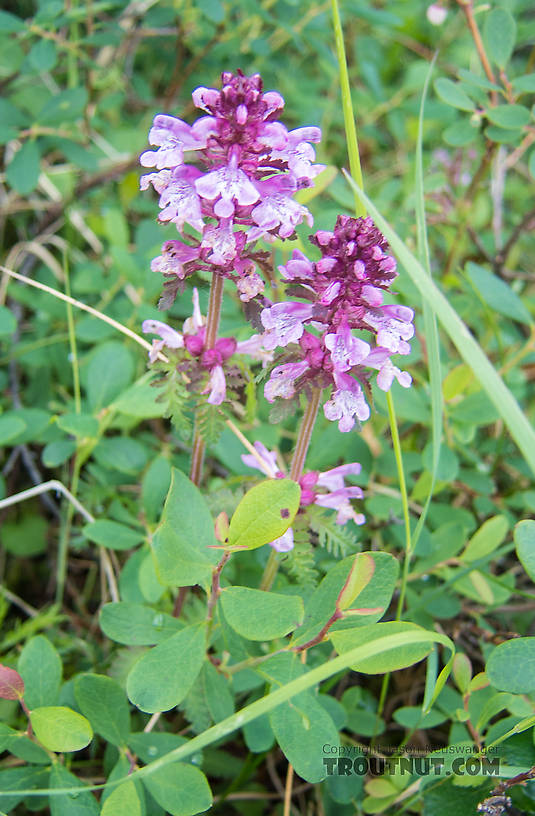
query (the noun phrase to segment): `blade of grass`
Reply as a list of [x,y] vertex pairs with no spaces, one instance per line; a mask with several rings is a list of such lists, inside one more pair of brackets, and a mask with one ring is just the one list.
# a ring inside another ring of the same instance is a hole
[[403,241],[363,191],[348,174],[344,173],[351,187],[361,198],[378,227],[386,237],[393,251],[424,299],[429,305],[464,360],[470,367],[504,422],[525,460],[535,475],[535,431],[515,398],[466,325],[428,274],[418,259],[405,245]]
[[[436,316],[428,302],[423,299],[424,333],[426,343],[431,394],[431,406],[432,422],[431,426],[432,442],[432,459],[431,482],[428,495],[413,536],[411,547],[415,547],[424,525],[432,498],[437,477],[441,446],[443,413],[440,350]],[[415,181],[417,238],[418,256],[429,277],[432,277],[427,235],[423,178],[423,130],[425,103],[429,85],[437,55],[435,54],[430,66],[423,88],[419,114],[416,154],[416,164]]]
[[[318,666],[247,706],[208,729],[177,748],[128,775],[104,784],[86,786],[83,790],[113,789],[127,779],[144,778],[162,767],[185,758],[208,746],[263,715],[300,693],[315,686],[340,671],[354,664],[371,657],[418,643],[439,643],[449,649],[451,655],[437,682],[437,694],[445,682],[449,673],[455,651],[454,643],[446,635],[422,629],[388,635],[378,638],[374,641],[357,647]],[[18,795],[30,796],[45,795],[60,795],[80,792],[80,788],[40,789],[17,791]],[[11,792],[0,792],[0,797],[11,794]]]

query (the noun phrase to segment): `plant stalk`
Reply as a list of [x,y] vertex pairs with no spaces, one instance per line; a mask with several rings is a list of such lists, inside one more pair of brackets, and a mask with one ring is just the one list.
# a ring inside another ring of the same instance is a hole
[[[214,347],[216,341],[219,326],[223,291],[223,278],[214,271],[212,277],[210,292],[206,327],[205,342],[205,348],[210,349]],[[205,443],[201,435],[197,426],[195,430],[192,451],[190,469],[190,479],[198,487],[202,479],[202,475],[205,449]]]
[[[316,419],[321,399],[322,389],[316,387],[313,391],[302,419],[298,437],[292,461],[290,473],[290,478],[297,482],[302,474],[308,449]],[[260,590],[269,591],[272,586],[278,571],[279,563],[276,550],[272,549],[266,565],[260,586]]]

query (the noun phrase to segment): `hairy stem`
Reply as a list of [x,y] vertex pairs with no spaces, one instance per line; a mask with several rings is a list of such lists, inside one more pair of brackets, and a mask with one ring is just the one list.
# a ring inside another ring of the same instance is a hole
[[[214,347],[216,341],[220,318],[223,290],[223,278],[214,271],[212,277],[210,292],[206,327],[205,344],[205,349],[210,349]],[[197,426],[194,434],[190,470],[190,478],[192,482],[198,486],[201,483],[205,449],[205,444]]]

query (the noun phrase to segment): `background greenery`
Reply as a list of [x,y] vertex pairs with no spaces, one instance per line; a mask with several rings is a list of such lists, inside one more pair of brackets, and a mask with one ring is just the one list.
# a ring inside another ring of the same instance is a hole
[[[31,707],[61,704],[84,714],[84,695],[102,695],[123,718],[115,737],[89,718],[98,738],[48,773],[49,756],[4,732],[0,790],[74,786],[77,779],[96,784],[125,774],[133,754],[144,764],[200,732],[261,695],[267,679],[224,685],[212,665],[180,708],[161,716],[150,746],[141,735],[148,718],[117,697],[134,662],[155,636],[132,642],[97,616],[111,594],[106,569],[117,576],[121,601],[141,605],[173,634],[175,593],[156,581],[147,541],[158,525],[173,466],[188,473],[189,441],[170,425],[146,377],[146,351],[111,325],[4,275],[0,285],[0,499],[55,478],[64,484],[102,526],[94,528],[54,491],[0,510],[3,593],[0,601],[2,661],[29,679]],[[155,306],[162,283],[149,264],[173,229],[156,224],[156,200],[138,192],[138,159],[155,112],[167,112],[192,121],[191,91],[199,85],[216,86],[221,70],[261,71],[266,89],[278,89],[286,99],[286,126],[319,125],[324,133],[317,158],[329,166],[319,190],[308,202],[318,228],[331,228],[337,213],[354,211],[354,194],[339,169],[349,166],[330,3],[271,2],[91,2],[7,3],[0,12],[0,138],[3,154],[0,224],[4,266],[84,302],[138,334],[143,319],[161,317]],[[475,11],[499,90],[488,85],[463,12],[453,1],[445,25],[431,26],[424,2],[347,2],[341,8],[366,193],[412,252],[418,253],[417,214],[424,191],[431,269],[436,283],[474,335],[532,422],[535,357],[533,263],[535,210],[534,15],[529,0],[494,2]],[[513,686],[510,667],[531,660],[531,650],[495,663],[491,685],[470,684],[499,642],[533,635],[533,528],[516,524],[535,513],[533,474],[497,408],[446,332],[440,334],[440,367],[434,369],[443,405],[442,444],[431,504],[413,553],[403,619],[449,636],[464,657],[424,722],[419,714],[426,683],[424,663],[394,673],[382,705],[380,677],[342,672],[321,687],[326,708],[349,744],[368,744],[375,733],[381,744],[441,747],[481,737],[488,745],[516,727],[521,733],[501,741],[508,764],[526,770],[535,764],[530,718],[534,715],[533,680]],[[284,564],[275,589],[308,598],[317,582],[359,548],[402,558],[406,542],[401,495],[384,394],[376,392],[374,413],[360,434],[345,435],[319,417],[306,467],[324,470],[343,461],[361,461],[367,523],[360,530],[339,529],[325,513],[300,535],[295,553]],[[303,772],[293,803],[295,813],[422,812],[427,815],[471,813],[493,785],[483,778],[432,781],[348,778],[314,785]],[[195,756],[192,762],[207,774],[221,813],[281,812],[288,762],[262,721]],[[413,531],[433,480],[432,411],[438,398],[429,381],[429,335],[422,316],[422,299],[410,275],[402,271],[396,289],[418,314],[413,352],[403,362],[415,380],[410,390],[393,387]],[[205,496],[213,516],[232,511],[254,477],[239,459],[245,448],[227,427],[209,449]],[[297,417],[282,417],[273,425],[260,387],[236,418],[244,434],[288,455],[296,438]],[[14,794],[0,803],[5,813],[77,813],[75,799]],[[257,587],[268,554],[263,547],[228,568],[231,583]],[[431,60],[439,50],[423,118],[423,185],[415,184],[420,101]],[[229,290],[221,331],[244,339],[250,333]],[[143,806],[147,815],[183,812],[147,785]],[[0,701],[3,727],[23,733],[26,725],[15,702]],[[179,327],[192,308],[188,289],[165,319]],[[526,812],[535,811],[535,789],[515,787],[516,804]],[[87,671],[116,680],[107,690],[82,688]],[[192,594],[183,614],[190,625],[205,615],[200,598]],[[234,658],[260,655],[262,646],[232,643]],[[136,794],[126,788],[109,813],[132,807]],[[34,668],[45,666],[48,686],[31,689]],[[104,802],[82,794],[84,812],[98,813]],[[300,747],[302,758],[322,749],[313,736]],[[281,665],[269,677],[284,685],[292,676]],[[331,655],[326,644],[310,662],[315,668]],[[197,277],[205,312],[208,281]],[[399,585],[385,619],[394,619]],[[275,264],[287,257],[287,246],[276,249]],[[309,229],[298,229],[304,247]]]

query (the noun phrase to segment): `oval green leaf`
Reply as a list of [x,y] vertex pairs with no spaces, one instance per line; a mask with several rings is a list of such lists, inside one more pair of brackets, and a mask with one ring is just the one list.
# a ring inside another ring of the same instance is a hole
[[460,85],[446,78],[440,78],[435,81],[434,86],[437,95],[446,103],[456,108],[467,111],[473,111],[475,108],[474,102],[469,97]]
[[146,653],[135,663],[127,678],[127,693],[130,700],[142,711],[152,713],[169,710],[180,703],[186,696],[199,674],[205,655],[205,629],[203,625],[195,625],[180,631]]
[[228,539],[228,547],[239,548],[250,550],[264,545],[283,535],[291,525],[299,507],[301,492],[299,485],[290,479],[275,479],[262,482],[249,490],[238,505],[230,523]]
[[221,594],[220,599],[226,620],[233,629],[244,638],[257,641],[266,640],[285,636],[299,626],[302,622],[304,614],[303,600],[297,596],[289,596],[242,587],[235,586],[224,589]]
[[31,711],[31,724],[37,738],[45,748],[57,752],[70,752],[80,750],[88,745],[91,741],[93,734],[90,723],[85,717],[69,708],[61,706],[44,706]]
[[516,553],[526,572],[531,579],[535,582],[535,521],[531,520],[525,520],[520,522],[515,526],[514,535],[514,539],[516,546]]
[[133,548],[139,544],[144,540],[144,536],[143,532],[138,531],[114,521],[102,519],[85,525],[82,531],[85,537],[96,544],[117,550],[125,550]]
[[100,611],[100,627],[105,635],[116,642],[126,645],[151,646],[160,643],[184,627],[183,623],[176,618],[166,613],[158,612],[151,608],[140,604],[125,601],[105,604]]
[[504,104],[487,109],[486,116],[491,123],[505,129],[520,129],[527,125],[531,117],[529,109],[525,108],[524,106],[512,104]]
[[133,781],[127,781],[115,788],[106,799],[102,808],[100,816],[142,816],[144,810]]
[[[370,674],[380,674],[408,667],[425,658],[431,650],[432,640],[422,641],[420,637],[418,640],[405,646],[387,650],[373,657],[364,659],[350,667],[355,671]],[[358,646],[374,642],[379,638],[398,633],[409,633],[425,634],[425,630],[420,627],[410,623],[393,621],[380,623],[358,628],[345,630],[331,633],[330,637],[337,652],[343,654]]]
[[173,816],[191,816],[208,810],[212,804],[212,794],[205,775],[193,765],[184,763],[172,763],[174,764],[157,769],[149,775],[143,778],[143,783],[157,803],[167,812]]
[[514,693],[528,693],[535,690],[535,637],[522,637],[507,641],[497,646],[491,654],[486,666],[486,674],[491,684],[497,689]]
[[488,54],[493,62],[502,69],[506,67],[514,48],[516,36],[516,24],[514,18],[506,9],[500,8],[495,8],[489,12],[486,16],[483,34],[484,41]]
[[86,674],[76,678],[74,686],[76,700],[81,711],[88,719],[93,729],[110,743],[117,746],[122,746],[126,744],[130,731],[130,711],[123,688],[114,680],[106,676],[94,674]]

